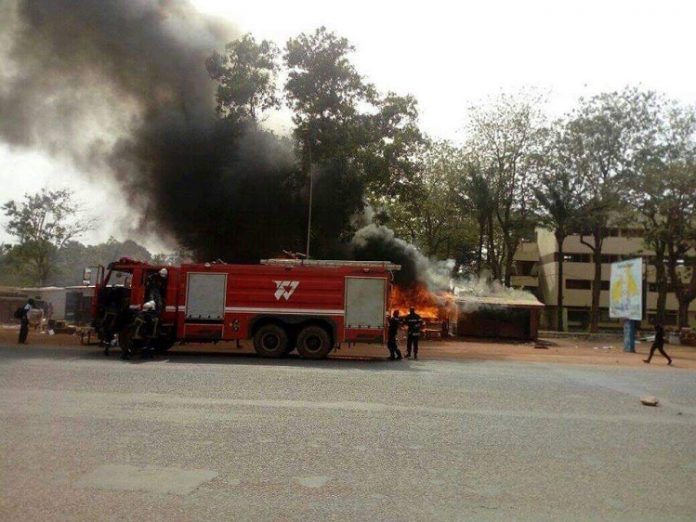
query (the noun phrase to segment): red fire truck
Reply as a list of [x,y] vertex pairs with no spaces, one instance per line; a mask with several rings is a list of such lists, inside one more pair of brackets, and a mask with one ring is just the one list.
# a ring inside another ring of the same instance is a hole
[[[117,334],[123,353],[137,353],[145,347],[164,351],[177,342],[214,342],[252,339],[256,352],[263,357],[280,357],[296,349],[302,357],[313,359],[325,358],[331,350],[343,343],[385,343],[385,327],[392,271],[400,269],[399,265],[378,261],[343,261],[276,259],[262,260],[260,265],[238,265],[221,263],[185,264],[175,267],[164,267],[123,258],[98,271],[94,305],[94,325],[101,340],[107,343]],[[148,286],[162,268],[167,268],[167,276],[161,279],[161,305],[159,310],[145,312]],[[147,327],[138,329],[138,320],[145,313],[154,314]]]

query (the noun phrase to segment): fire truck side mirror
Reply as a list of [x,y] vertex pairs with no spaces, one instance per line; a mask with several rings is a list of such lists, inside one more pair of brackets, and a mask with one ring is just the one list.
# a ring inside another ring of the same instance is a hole
[[82,282],[84,286],[89,286],[92,282],[92,271],[90,267],[86,267],[83,271],[83,275]]

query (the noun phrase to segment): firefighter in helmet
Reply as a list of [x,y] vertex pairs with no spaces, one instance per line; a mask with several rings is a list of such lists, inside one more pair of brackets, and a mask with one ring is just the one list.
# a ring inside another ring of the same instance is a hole
[[408,316],[407,314],[403,321],[407,328],[407,351],[406,358],[410,358],[412,352],[414,360],[418,360],[418,345],[423,323],[421,316],[416,313],[414,308],[410,307]]
[[135,319],[136,327],[133,338],[138,339],[145,337],[155,337],[157,334],[160,313],[164,310],[165,304],[164,297],[166,294],[166,288],[168,273],[167,268],[163,268],[147,277],[145,292],[145,302],[143,305],[142,310]]
[[145,302],[151,301],[155,302],[156,311],[159,313],[164,309],[167,283],[168,272],[166,268],[162,268],[157,272],[150,275],[147,279],[145,293]]
[[402,360],[402,355],[398,347],[397,338],[398,330],[403,324],[401,319],[399,316],[399,310],[394,310],[392,315],[388,321],[388,341],[387,345],[390,353],[390,360]]

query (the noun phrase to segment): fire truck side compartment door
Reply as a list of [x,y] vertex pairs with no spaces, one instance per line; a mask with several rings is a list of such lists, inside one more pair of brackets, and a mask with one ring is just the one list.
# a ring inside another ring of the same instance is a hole
[[186,320],[221,321],[224,319],[225,298],[227,281],[227,275],[218,273],[189,273],[187,281],[186,304]]
[[346,277],[345,292],[345,328],[358,329],[384,329],[385,317],[385,290],[386,280],[381,278]]

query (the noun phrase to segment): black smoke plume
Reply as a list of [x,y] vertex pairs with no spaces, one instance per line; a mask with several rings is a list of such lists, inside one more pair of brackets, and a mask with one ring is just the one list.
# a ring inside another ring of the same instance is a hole
[[[129,205],[139,213],[141,231],[172,237],[200,259],[253,262],[284,250],[302,250],[307,204],[291,146],[254,125],[234,125],[219,119],[215,112],[215,86],[205,70],[205,58],[237,35],[235,29],[198,13],[185,0],[5,0],[0,8],[0,42],[6,44],[0,74],[0,139],[14,146],[36,148],[72,159],[79,168],[93,176],[112,175],[117,179]],[[102,217],[109,220],[107,208]]]
[[[215,111],[215,83],[208,77],[204,59],[238,35],[234,28],[198,13],[184,0],[1,0],[0,17],[0,140],[17,147],[31,148],[71,159],[81,170],[97,179],[106,175],[116,179],[128,204],[140,218],[139,231],[174,239],[200,260],[222,259],[229,262],[257,262],[260,258],[280,255],[283,250],[304,251],[308,202],[306,179],[300,175],[292,144],[253,125],[242,125],[219,119]],[[363,230],[349,246],[345,233],[364,189],[360,182],[344,178],[341,164],[329,162],[317,170],[314,188],[312,257],[354,257],[358,259],[384,259],[404,265],[397,279],[404,284],[416,280],[428,262],[413,247],[376,227]],[[102,219],[109,219],[109,208],[103,210]]]
[[407,287],[417,281],[424,284],[428,284],[429,261],[415,246],[397,238],[392,230],[387,227],[370,224],[357,231],[352,241],[353,257],[358,260],[388,260],[400,265],[402,269],[395,274],[395,283]]

